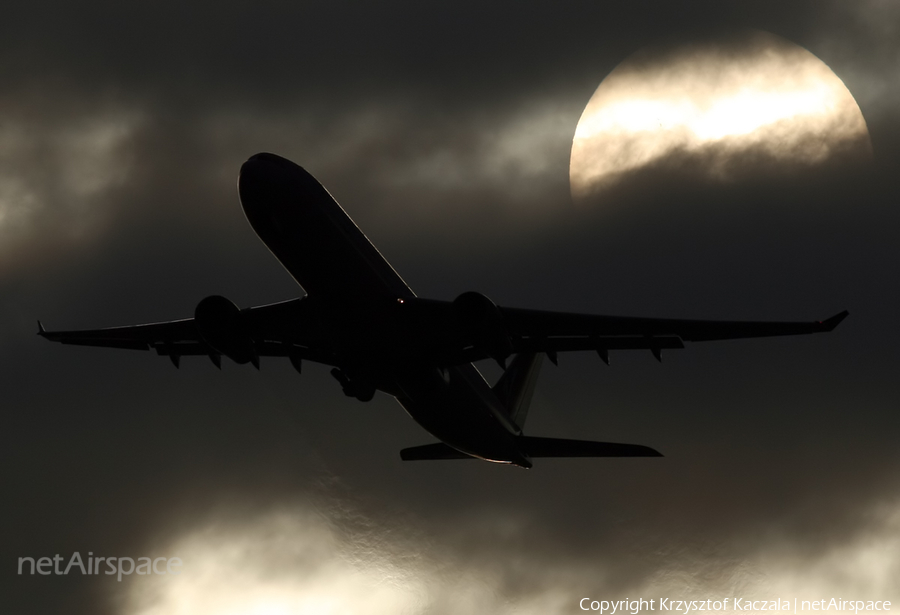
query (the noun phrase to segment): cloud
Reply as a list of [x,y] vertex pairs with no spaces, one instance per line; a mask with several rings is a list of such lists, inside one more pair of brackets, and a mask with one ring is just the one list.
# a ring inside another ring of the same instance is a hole
[[[246,612],[263,615],[342,614],[533,614],[578,612],[580,600],[668,599],[708,600],[802,600],[900,600],[895,580],[900,564],[900,506],[893,502],[872,506],[861,515],[861,526],[843,540],[811,551],[784,537],[760,536],[758,544],[730,553],[735,545],[676,544],[650,553],[638,542],[623,560],[596,552],[588,558],[556,558],[540,551],[541,537],[529,536],[529,524],[517,524],[514,517],[484,513],[435,537],[405,517],[404,524],[376,522],[335,499],[327,505],[306,500],[268,510],[257,510],[242,519],[226,514],[204,520],[166,544],[159,553],[184,560],[183,572],[177,576],[131,577],[121,615],[227,615]],[[632,571],[627,580],[615,571],[623,565]],[[493,536],[487,543],[475,536],[481,531]],[[497,550],[498,534],[509,551]],[[737,612],[731,605],[716,612]]]
[[900,52],[896,44],[900,29],[900,5],[889,0],[863,0],[855,3],[834,2],[826,3],[823,10],[816,13],[810,44],[815,47],[816,53],[828,63],[851,89],[870,121],[896,121],[896,101],[900,94],[900,72],[896,71],[900,63]]
[[144,116],[136,107],[96,100],[97,108],[86,108],[73,104],[71,108],[42,100],[29,100],[26,93],[0,100],[0,249],[8,261],[18,251],[28,252],[37,236],[44,235],[48,245],[61,242],[77,242],[91,236],[109,213],[112,193],[126,186],[131,179],[136,160],[135,143],[143,128]]
[[[511,109],[507,107],[490,107],[476,111],[463,109],[449,115],[430,107],[429,101],[412,98],[403,102],[374,102],[336,114],[313,108],[302,108],[275,115],[261,114],[257,111],[235,111],[223,108],[206,119],[203,138],[208,139],[210,152],[221,151],[216,145],[225,144],[232,150],[253,151],[253,143],[293,158],[323,175],[356,176],[353,183],[364,182],[377,200],[379,190],[413,191],[438,195],[448,191],[459,194],[483,191],[506,192],[510,201],[525,200],[537,190],[544,192],[543,185],[563,177],[574,124],[574,108],[565,101],[548,97],[542,100],[528,100]],[[420,202],[418,207],[429,208],[428,202]]]

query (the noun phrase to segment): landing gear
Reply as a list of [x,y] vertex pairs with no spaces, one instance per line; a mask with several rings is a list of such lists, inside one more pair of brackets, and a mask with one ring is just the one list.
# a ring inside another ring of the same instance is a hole
[[352,381],[345,372],[338,368],[333,368],[330,373],[341,385],[344,394],[350,397],[354,397],[360,401],[367,402],[373,399],[376,389],[374,383],[360,378],[354,378]]

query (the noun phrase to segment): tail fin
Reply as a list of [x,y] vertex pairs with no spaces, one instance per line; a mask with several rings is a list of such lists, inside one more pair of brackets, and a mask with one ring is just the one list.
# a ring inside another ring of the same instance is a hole
[[521,428],[524,426],[530,404],[532,399],[543,357],[542,353],[529,352],[516,354],[509,366],[492,389],[504,405],[512,421]]

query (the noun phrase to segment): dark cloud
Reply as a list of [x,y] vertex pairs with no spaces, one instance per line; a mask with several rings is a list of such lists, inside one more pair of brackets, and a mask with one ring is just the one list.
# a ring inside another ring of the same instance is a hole
[[[899,564],[883,547],[897,545],[897,433],[898,186],[892,166],[897,151],[895,44],[886,4],[822,7],[820,2],[551,4],[381,3],[365,7],[331,3],[146,6],[25,4],[9,9],[0,28],[0,161],[0,319],[4,508],[2,606],[11,613],[142,613],[184,595],[140,579],[17,576],[16,558],[90,551],[102,555],[185,554],[185,581],[191,564],[229,581],[233,589],[268,579],[270,596],[287,588],[344,593],[350,604],[384,613],[399,605],[421,613],[574,612],[578,598],[659,593],[793,595],[834,588],[867,600],[897,597],[885,574]],[[36,318],[64,329],[182,317],[206,294],[225,294],[243,306],[289,298],[299,290],[252,233],[238,205],[234,182],[240,164],[255,151],[276,151],[306,166],[319,177],[419,294],[444,299],[475,288],[502,304],[586,312],[709,318],[809,319],[849,309],[852,317],[827,337],[694,345],[657,363],[648,354],[615,353],[609,369],[594,356],[563,356],[560,367],[545,366],[528,426],[532,434],[646,443],[667,453],[664,460],[547,460],[528,472],[476,462],[402,464],[397,450],[431,440],[392,400],[378,396],[369,406],[346,400],[324,368],[311,366],[299,378],[285,361],[266,360],[260,373],[227,363],[220,374],[206,359],[185,359],[180,371],[154,355],[52,346],[34,336]],[[569,201],[568,151],[580,113],[597,84],[619,61],[647,43],[740,27],[763,28],[805,46],[830,65],[855,95],[869,124],[876,160],[866,168],[816,168],[765,179],[709,184],[688,172],[696,160],[643,169],[608,193],[601,207],[577,207]]]

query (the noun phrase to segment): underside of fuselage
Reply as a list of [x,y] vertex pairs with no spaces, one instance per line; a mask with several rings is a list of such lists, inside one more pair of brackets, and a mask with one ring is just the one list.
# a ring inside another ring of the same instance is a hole
[[518,448],[516,439],[522,432],[509,416],[505,408],[474,366],[470,364],[442,369],[428,367],[398,373],[399,394],[397,399],[410,415],[425,429],[443,442],[462,452],[485,460],[531,467],[530,461]]
[[244,212],[257,235],[304,289],[307,318],[322,331],[339,363],[331,372],[349,395],[366,400],[378,389],[394,396],[414,420],[439,440],[468,455],[492,461],[531,467],[529,459],[518,449],[516,437],[522,432],[472,363],[450,364],[440,361],[440,336],[426,333],[417,318],[412,291],[318,181],[298,165],[272,154],[257,154],[243,165],[239,180],[239,192]]

